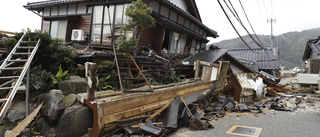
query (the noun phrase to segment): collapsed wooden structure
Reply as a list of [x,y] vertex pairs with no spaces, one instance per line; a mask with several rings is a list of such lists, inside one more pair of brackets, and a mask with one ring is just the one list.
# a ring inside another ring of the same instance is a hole
[[[179,96],[183,98],[187,98],[192,95],[197,97],[194,101],[196,101],[201,97],[208,97],[214,92],[211,88],[213,85],[213,83],[217,83],[218,91],[224,87],[224,82],[226,79],[226,74],[229,67],[229,62],[220,62],[219,69],[217,73],[216,80],[202,81],[197,78],[182,82],[165,85],[157,86],[152,87],[155,92],[147,92],[131,93],[125,94],[125,97],[123,97],[121,92],[117,91],[107,91],[95,92],[94,99],[95,100],[89,101],[88,97],[92,95],[87,94],[89,93],[78,94],[78,100],[93,109],[93,126],[92,131],[90,136],[95,137],[103,134],[108,131],[113,130],[117,127],[117,122],[121,121],[125,121],[134,117],[152,113],[156,115],[155,111],[163,109],[171,104],[172,100]],[[207,63],[199,63],[198,65],[202,64],[204,66],[211,66]],[[199,75],[200,67],[197,67],[196,70]],[[217,67],[217,64],[213,64],[211,65]],[[206,75],[206,73],[202,73],[202,75]],[[140,88],[139,90],[144,90]]]
[[152,93],[136,93],[126,94],[126,98],[122,98],[121,93],[113,91],[97,92],[95,98],[96,100],[92,102],[85,99],[86,94],[77,95],[78,97],[84,103],[93,109],[94,120],[92,133],[91,136],[98,136],[100,132],[103,132],[104,128],[111,127],[113,126],[113,123],[130,117],[144,114],[148,112],[152,112],[160,108],[169,103],[177,96],[181,95],[182,97],[186,97],[192,94],[201,92],[210,89],[214,81],[209,82],[205,82],[197,81],[193,80],[193,81],[182,83],[180,85],[172,84],[167,87],[158,89],[154,87],[155,91]]

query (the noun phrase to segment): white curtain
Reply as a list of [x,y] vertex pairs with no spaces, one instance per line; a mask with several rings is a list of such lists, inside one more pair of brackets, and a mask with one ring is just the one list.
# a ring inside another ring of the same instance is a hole
[[180,35],[180,37],[177,49],[177,54],[185,52],[184,51],[187,40],[187,36],[185,35]]

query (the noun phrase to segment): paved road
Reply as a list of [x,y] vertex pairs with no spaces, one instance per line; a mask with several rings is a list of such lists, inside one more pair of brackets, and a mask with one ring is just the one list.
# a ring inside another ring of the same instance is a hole
[[250,113],[231,113],[227,114],[224,118],[221,118],[217,121],[212,121],[214,128],[212,129],[197,131],[191,131],[187,128],[182,127],[175,133],[170,135],[170,137],[232,137],[240,137],[235,135],[230,135],[225,133],[231,126],[236,125],[255,127],[263,128],[261,133],[260,137],[320,137],[320,102],[316,100],[316,106],[306,106],[306,108],[299,108],[293,112],[289,112],[270,110],[264,109],[264,114],[259,114],[256,116]]

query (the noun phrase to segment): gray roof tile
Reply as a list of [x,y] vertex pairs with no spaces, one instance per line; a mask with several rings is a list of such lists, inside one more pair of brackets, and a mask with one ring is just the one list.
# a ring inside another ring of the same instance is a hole
[[265,69],[279,69],[279,62],[278,57],[277,55],[273,55],[272,51],[269,49],[261,50],[263,49],[253,49],[252,51],[249,49],[229,49],[227,53],[245,64],[254,64],[249,66],[250,67],[255,70],[256,68],[252,67],[254,66],[256,66],[258,70]]

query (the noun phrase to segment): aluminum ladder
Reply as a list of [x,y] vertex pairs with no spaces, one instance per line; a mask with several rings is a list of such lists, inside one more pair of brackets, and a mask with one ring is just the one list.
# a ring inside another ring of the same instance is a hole
[[[0,99],[0,103],[2,103],[1,107],[0,118],[0,123],[2,123],[2,121],[14,98],[19,87],[20,86],[23,79],[28,70],[32,60],[40,44],[40,39],[35,43],[36,42],[29,41],[25,41],[24,38],[27,33],[27,31],[26,31],[8,55],[0,67],[0,75],[1,73],[0,80],[3,81],[14,81],[14,82],[11,86],[11,82],[5,82],[5,83],[1,85],[0,90],[1,93],[5,92],[9,92],[8,93],[5,97],[5,98]],[[5,71],[10,71],[13,73],[5,73]],[[20,72],[20,74],[14,74],[18,72]]]

